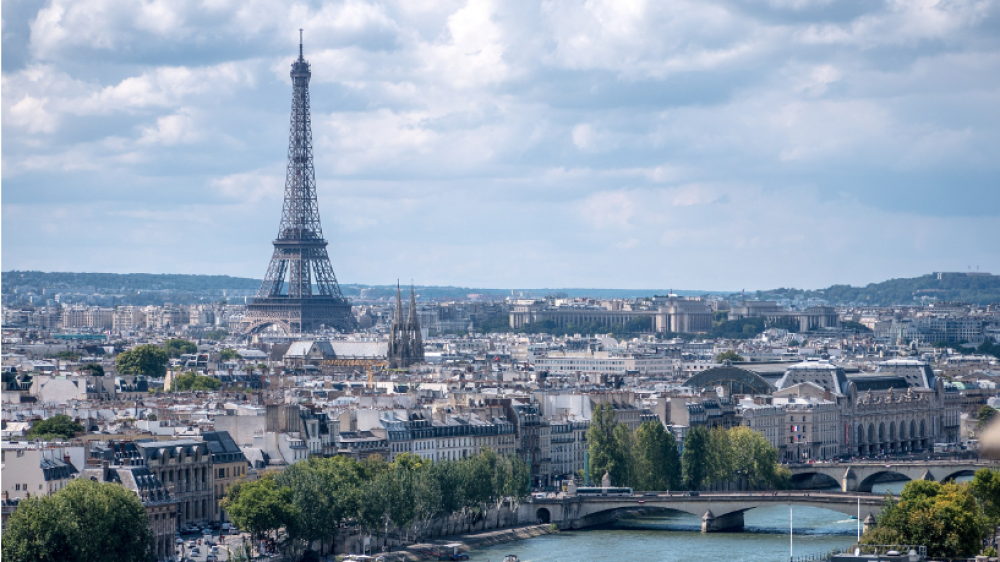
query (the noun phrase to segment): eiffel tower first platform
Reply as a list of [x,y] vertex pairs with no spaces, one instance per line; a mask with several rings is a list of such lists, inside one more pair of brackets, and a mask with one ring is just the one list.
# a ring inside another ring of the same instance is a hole
[[289,333],[316,331],[324,327],[347,331],[355,327],[350,302],[343,296],[329,259],[326,241],[323,236],[318,207],[313,159],[309,93],[310,64],[304,59],[300,32],[300,56],[291,66],[293,90],[287,170],[282,215],[277,238],[273,241],[274,252],[265,277],[257,294],[249,304],[242,324],[247,333],[255,333],[269,326],[279,326]]

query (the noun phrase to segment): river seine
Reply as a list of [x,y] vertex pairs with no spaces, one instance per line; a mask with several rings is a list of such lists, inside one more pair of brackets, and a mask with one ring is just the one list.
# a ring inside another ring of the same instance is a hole
[[[717,562],[721,561],[780,562],[789,560],[789,507],[774,506],[754,509],[745,513],[745,530],[741,533],[700,533],[700,518],[689,514],[673,512],[622,519],[612,527],[564,532],[477,550],[469,553],[471,562],[500,562],[506,554],[517,554],[522,562]],[[839,513],[815,508],[799,507],[793,511],[794,524],[793,545],[794,557],[821,554],[856,543],[858,520]],[[876,486],[874,492],[883,492],[889,489],[897,493],[902,489],[904,482]]]

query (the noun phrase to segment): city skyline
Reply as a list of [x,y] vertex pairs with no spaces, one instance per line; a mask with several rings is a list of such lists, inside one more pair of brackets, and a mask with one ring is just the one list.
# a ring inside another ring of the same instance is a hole
[[287,127],[288,64],[297,56],[297,29],[305,28],[305,50],[314,67],[313,102],[318,192],[334,269],[344,283],[376,283],[402,275],[429,285],[641,288],[657,285],[699,290],[856,285],[937,271],[1000,270],[995,240],[1000,221],[997,160],[997,9],[994,3],[916,4],[737,7],[724,3],[673,4],[670,8],[593,3],[581,8],[456,2],[423,9],[405,4],[224,4],[212,9],[182,3],[114,6],[53,1],[39,7],[7,1],[3,12],[4,269],[217,274],[257,277],[269,253],[280,208]]

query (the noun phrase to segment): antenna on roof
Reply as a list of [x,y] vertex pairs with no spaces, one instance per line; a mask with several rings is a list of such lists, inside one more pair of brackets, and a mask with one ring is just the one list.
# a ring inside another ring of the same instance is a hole
[[303,40],[302,38],[303,30],[304,29],[300,28],[300,60],[303,59]]

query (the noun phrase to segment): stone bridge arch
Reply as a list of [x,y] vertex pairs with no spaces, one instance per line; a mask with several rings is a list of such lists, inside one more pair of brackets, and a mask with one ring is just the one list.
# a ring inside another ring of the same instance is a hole
[[885,476],[891,474],[897,475],[903,477],[908,481],[909,481],[914,479],[910,472],[905,470],[895,470],[891,468],[887,468],[870,474],[858,482],[857,489],[852,491],[871,493],[874,485],[878,483]]

